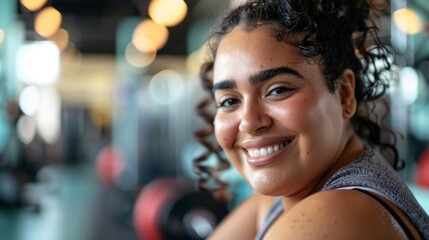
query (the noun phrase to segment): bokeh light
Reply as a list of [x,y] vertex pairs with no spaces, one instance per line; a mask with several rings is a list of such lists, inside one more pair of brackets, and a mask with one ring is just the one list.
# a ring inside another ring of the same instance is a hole
[[51,87],[47,87],[40,89],[41,95],[41,99],[38,113],[36,116],[36,125],[37,131],[40,136],[45,142],[49,144],[53,144],[57,142],[60,136],[61,126],[61,100],[58,92],[55,88]]
[[35,137],[36,133],[36,123],[34,118],[24,115],[22,115],[18,120],[16,128],[17,132],[17,136],[20,141],[25,144],[30,144],[28,143],[32,142]]
[[69,43],[69,35],[68,31],[62,28],[61,28],[57,31],[51,36],[48,39],[54,42],[58,47],[61,52],[63,52],[67,47]]
[[186,3],[182,0],[152,0],[149,6],[149,15],[156,23],[166,25],[164,26],[170,27],[174,26],[178,24],[183,21],[186,16],[187,12],[187,7]]
[[393,20],[397,28],[403,32],[410,35],[415,34],[421,31],[423,27],[423,25],[422,21],[418,15],[414,10],[407,8],[403,8],[398,10],[393,13]]
[[129,64],[130,64],[135,67],[140,68],[141,68],[145,67],[149,65],[155,60],[157,53],[155,45],[149,40],[145,38],[138,39],[138,41],[142,43],[145,47],[145,52],[139,51],[135,45],[131,41],[127,46],[125,52],[125,58]]
[[51,36],[56,33],[59,29],[61,25],[62,21],[62,15],[59,11],[54,8],[50,6],[45,8],[36,15],[34,23],[34,28],[37,33],[41,36],[45,38],[47,38]]
[[40,100],[40,94],[39,90],[36,86],[30,85],[32,86],[28,86],[23,89],[19,96],[19,106],[21,110],[25,115],[30,116],[35,116],[37,113],[39,108]]
[[148,89],[149,95],[153,101],[159,104],[164,104],[162,105],[170,104],[178,100],[183,95],[185,87],[184,85],[184,81],[181,75],[176,71],[167,69],[160,72],[153,76],[150,81]]
[[410,127],[411,127],[411,131],[416,138],[422,141],[429,141],[429,129],[427,125],[428,121],[429,111],[429,105],[422,102],[416,101],[412,106],[410,109],[412,118],[410,118],[411,122]]
[[400,70],[400,87],[402,99],[404,103],[408,105],[412,104],[416,100],[418,93],[418,86],[419,78],[417,73],[415,69],[411,67],[404,67],[404,68]]
[[31,11],[36,11],[40,9],[42,7],[47,3],[47,0],[20,0],[20,3],[27,9]]
[[48,85],[54,83],[58,79],[60,68],[60,53],[58,48],[56,44],[50,41],[37,41],[29,43],[23,45],[18,49],[16,57],[16,73],[18,80],[28,84]]
[[139,41],[139,39],[147,39],[151,41],[155,46],[157,50],[161,49],[166,43],[169,35],[168,29],[164,25],[158,24],[152,20],[146,19],[137,25],[133,33],[132,40],[133,38],[133,43],[137,49],[143,52],[147,52],[147,47],[144,41]]

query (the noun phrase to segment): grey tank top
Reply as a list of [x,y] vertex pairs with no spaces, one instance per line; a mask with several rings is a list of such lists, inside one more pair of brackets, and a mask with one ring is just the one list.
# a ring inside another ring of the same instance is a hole
[[[334,174],[326,183],[322,189],[322,191],[338,189],[359,189],[377,194],[386,198],[405,212],[423,236],[423,239],[429,239],[429,218],[427,214],[419,204],[399,174],[383,159],[372,151],[366,151],[350,164],[344,167]],[[277,198],[271,207],[258,234],[256,235],[255,240],[261,240],[269,228],[274,222],[283,212],[282,198]]]

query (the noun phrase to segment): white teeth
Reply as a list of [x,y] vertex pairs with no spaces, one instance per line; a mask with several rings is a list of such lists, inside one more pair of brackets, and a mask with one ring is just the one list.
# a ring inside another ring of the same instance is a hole
[[271,154],[278,151],[290,143],[288,142],[289,143],[284,143],[273,146],[261,148],[259,149],[248,150],[248,153],[250,157],[254,158],[266,156],[266,155]]
[[255,157],[259,157],[260,155],[260,151],[258,150],[253,150],[253,156]]
[[264,156],[268,154],[268,152],[266,148],[261,148],[260,151],[260,156]]

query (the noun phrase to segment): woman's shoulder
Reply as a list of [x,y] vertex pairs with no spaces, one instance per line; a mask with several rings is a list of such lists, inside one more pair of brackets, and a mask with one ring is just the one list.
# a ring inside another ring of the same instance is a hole
[[251,196],[250,196],[245,200],[230,213],[216,228],[212,235],[210,236],[209,240],[220,239],[224,240],[231,239],[253,239],[262,224],[263,220],[263,216],[268,212],[275,198],[255,193]]
[[366,195],[354,190],[333,190],[329,191],[323,191],[313,194],[302,200],[289,210],[279,217],[266,234],[265,239],[365,239],[405,239],[405,236],[398,224],[386,210],[382,206]]

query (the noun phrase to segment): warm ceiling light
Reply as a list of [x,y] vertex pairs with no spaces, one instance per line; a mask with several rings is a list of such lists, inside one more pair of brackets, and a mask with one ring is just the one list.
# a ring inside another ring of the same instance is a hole
[[137,49],[144,52],[145,45],[144,47],[143,43],[145,43],[137,40],[143,38],[151,40],[152,42],[155,46],[157,50],[161,49],[165,44],[167,41],[169,33],[167,28],[163,25],[157,23],[149,19],[146,19],[137,25],[133,33],[132,40],[133,38],[133,43]]
[[60,51],[62,52],[65,50],[69,43],[69,34],[65,29],[61,28],[54,34],[48,39],[56,43]]
[[40,9],[40,8],[46,4],[47,0],[20,0],[20,3],[26,8],[31,11],[35,11]]
[[52,7],[46,7],[40,12],[38,14],[35,19],[34,26],[36,32],[43,37],[47,38],[51,36],[57,32],[60,27],[62,20],[62,16],[60,12],[54,8]]
[[168,27],[174,26],[180,23],[185,17],[187,13],[187,7],[186,3],[182,0],[152,0],[149,6],[149,15],[153,20],[159,24],[162,24]]
[[142,53],[146,53],[157,52],[157,49],[155,44],[149,39],[145,37],[142,37],[138,38],[134,38],[131,42],[135,49],[140,52]]
[[141,68],[145,67],[149,65],[155,60],[157,53],[155,45],[149,40],[144,38],[139,40],[139,41],[143,42],[146,47],[145,46],[145,51],[143,52],[137,49],[133,43],[134,42],[130,42],[127,46],[125,52],[125,58],[129,64],[130,64],[135,67],[140,68]]
[[421,31],[423,27],[422,21],[421,20],[417,13],[411,9],[407,8],[403,8],[398,10],[393,13],[393,19],[395,24],[398,29],[405,33],[410,34],[410,35],[415,34]]

